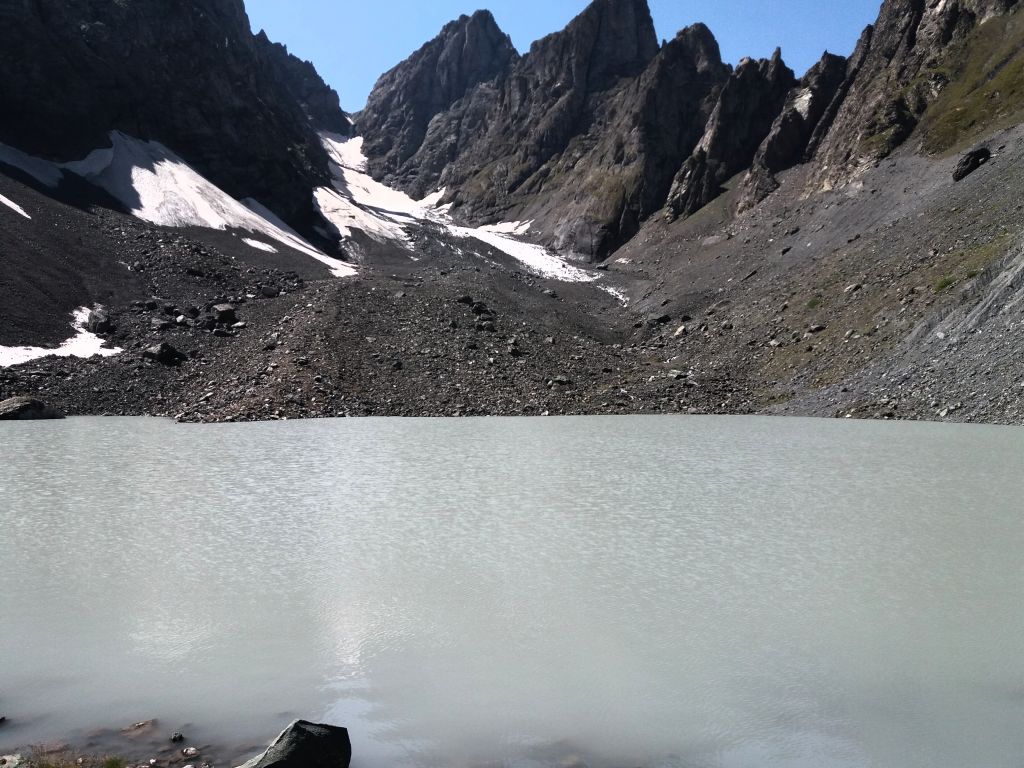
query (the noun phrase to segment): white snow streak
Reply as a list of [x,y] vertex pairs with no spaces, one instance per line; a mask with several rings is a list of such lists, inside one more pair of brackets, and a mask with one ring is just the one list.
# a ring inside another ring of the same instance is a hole
[[110,134],[112,147],[95,150],[82,160],[58,165],[26,155],[12,148],[0,146],[0,160],[23,170],[49,186],[58,186],[64,172],[74,173],[108,192],[138,218],[157,225],[176,227],[196,226],[220,230],[234,228],[264,235],[325,264],[336,277],[346,277],[355,274],[355,268],[324,253],[310,244],[255,201],[239,202],[201,176],[168,148],[157,142],[145,142],[119,132]]
[[31,220],[31,216],[20,206],[8,198],[0,194],[0,202],[26,218]]
[[72,326],[76,334],[55,348],[27,347],[0,347],[0,368],[6,368],[49,356],[87,358],[95,356],[110,357],[122,352],[121,348],[103,348],[104,340],[85,329],[91,312],[86,306],[74,311]]
[[316,199],[322,213],[343,238],[350,238],[355,229],[380,242],[396,241],[408,246],[410,238],[404,226],[421,222],[430,222],[441,226],[457,237],[477,239],[515,259],[537,276],[569,282],[588,282],[597,280],[598,276],[573,266],[541,246],[517,240],[512,237],[526,235],[533,222],[508,222],[477,228],[460,227],[453,224],[448,215],[449,205],[438,206],[446,190],[440,190],[419,201],[414,201],[407,195],[377,182],[366,173],[367,161],[362,151],[363,139],[359,137],[350,139],[332,134],[322,134],[323,143],[332,161],[334,189],[321,188],[316,191]]
[[278,249],[273,246],[251,238],[243,238],[241,241],[255,249],[271,253],[278,253]]

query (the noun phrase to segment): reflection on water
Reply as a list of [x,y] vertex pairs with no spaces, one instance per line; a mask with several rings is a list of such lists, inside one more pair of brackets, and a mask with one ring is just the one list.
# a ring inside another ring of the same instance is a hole
[[0,706],[17,724],[0,734],[0,748],[65,737],[77,730],[157,717],[223,742],[264,742],[294,715],[329,720],[352,728],[356,767],[567,764],[736,768],[850,766],[1021,768],[1024,712],[1023,430],[974,427],[729,418],[663,418],[512,420],[364,420],[202,427],[131,418],[0,427]]

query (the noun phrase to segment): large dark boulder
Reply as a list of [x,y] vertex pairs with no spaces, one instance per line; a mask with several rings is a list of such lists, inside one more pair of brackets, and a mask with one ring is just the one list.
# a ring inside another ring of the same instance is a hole
[[307,721],[300,720],[293,723],[284,730],[264,753],[246,762],[241,768],[348,768],[351,760],[351,745],[347,729],[336,726],[312,723]]
[[953,178],[955,182],[959,182],[977,170],[991,159],[991,152],[986,146],[972,150],[961,157],[953,172]]
[[46,420],[63,419],[64,415],[36,399],[28,397],[15,397],[0,402],[0,420]]
[[143,358],[160,364],[169,366],[178,365],[188,357],[171,345],[165,342],[161,343],[148,348],[143,353]]

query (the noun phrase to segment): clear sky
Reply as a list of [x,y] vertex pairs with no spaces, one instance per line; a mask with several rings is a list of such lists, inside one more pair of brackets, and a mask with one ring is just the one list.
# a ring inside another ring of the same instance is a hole
[[[286,44],[291,52],[314,63],[327,82],[339,91],[345,110],[359,111],[378,77],[437,34],[446,22],[481,8],[488,8],[519,50],[524,53],[533,41],[562,27],[588,5],[588,0],[245,0],[254,30],[265,29],[272,40]],[[801,76],[826,50],[844,55],[851,53],[863,28],[875,20],[882,0],[649,0],[659,37],[669,39],[682,27],[701,20],[708,25],[719,40],[725,60],[735,64],[744,56],[767,57],[779,45],[788,64]]]

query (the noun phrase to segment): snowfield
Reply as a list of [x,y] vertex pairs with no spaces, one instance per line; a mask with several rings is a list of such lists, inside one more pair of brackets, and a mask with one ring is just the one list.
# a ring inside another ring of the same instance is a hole
[[0,160],[19,168],[48,186],[57,187],[65,172],[73,173],[108,192],[136,217],[156,225],[174,227],[196,226],[219,230],[238,229],[263,235],[325,264],[334,276],[347,277],[357,273],[353,266],[329,256],[313,246],[258,204],[239,202],[201,176],[168,148],[157,142],[145,142],[119,132],[109,135],[113,146],[94,151],[82,160],[58,165],[32,157],[8,147],[0,147]]
[[362,150],[363,137],[348,138],[330,134],[322,134],[323,144],[331,159],[334,189],[322,188],[317,190],[316,199],[321,212],[343,239],[351,238],[355,229],[380,242],[396,242],[408,246],[410,242],[407,225],[429,223],[443,227],[454,236],[465,239],[476,239],[510,256],[536,276],[568,282],[590,282],[598,280],[600,276],[573,266],[541,246],[514,239],[529,232],[532,222],[508,222],[476,228],[455,226],[448,215],[448,206],[438,206],[446,190],[440,190],[419,201],[412,200],[408,195],[377,182],[366,173],[367,160]]
[[122,353],[121,348],[105,348],[103,339],[86,330],[86,324],[91,313],[90,308],[82,307],[74,312],[71,326],[76,333],[57,348],[27,347],[0,347],[0,368],[6,368],[49,356],[87,358],[95,356],[109,357]]

